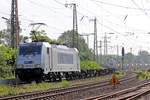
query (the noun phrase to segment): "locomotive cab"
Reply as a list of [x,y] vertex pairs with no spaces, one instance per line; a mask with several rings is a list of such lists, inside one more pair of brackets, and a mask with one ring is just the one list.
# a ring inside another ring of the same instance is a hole
[[16,73],[21,80],[30,80],[31,77],[35,79],[41,77],[42,71],[43,69],[41,67],[41,61],[42,47],[42,43],[33,43],[27,44],[29,43],[23,43],[25,44],[20,44],[18,49],[17,64]]

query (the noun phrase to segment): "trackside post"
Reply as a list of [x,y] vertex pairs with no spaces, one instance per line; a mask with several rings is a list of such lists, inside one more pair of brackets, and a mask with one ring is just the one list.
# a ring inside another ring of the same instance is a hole
[[113,75],[111,80],[110,81],[110,85],[111,83],[114,87],[115,88],[117,83],[118,85],[119,83],[119,82],[116,76],[114,75]]

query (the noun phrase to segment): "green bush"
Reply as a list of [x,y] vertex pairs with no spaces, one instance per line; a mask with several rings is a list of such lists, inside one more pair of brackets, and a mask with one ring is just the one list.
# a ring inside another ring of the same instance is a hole
[[122,71],[116,71],[115,73],[117,77],[117,78],[121,78],[123,75]]
[[133,70],[133,72],[140,73],[142,71],[136,66]]
[[139,71],[137,78],[140,80],[150,79],[150,72],[145,71],[141,71],[140,73]]
[[147,72],[150,72],[150,69],[147,69]]
[[146,70],[140,70],[137,66],[133,71],[137,73],[138,74],[137,77],[140,81],[141,80],[150,79],[150,69]]
[[58,86],[65,87],[67,87],[71,85],[70,82],[69,82],[65,80],[61,81],[63,82],[58,83]]
[[94,61],[81,61],[80,64],[81,69],[85,70],[96,69],[102,69],[102,67],[98,65],[98,63]]
[[0,79],[7,78],[9,78],[13,76],[13,73],[12,72],[15,68],[16,64],[17,50],[14,50],[5,46],[0,46]]

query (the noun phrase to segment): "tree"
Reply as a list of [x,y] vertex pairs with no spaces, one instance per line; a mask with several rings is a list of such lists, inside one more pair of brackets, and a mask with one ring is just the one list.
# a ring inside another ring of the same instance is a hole
[[[0,31],[0,44],[4,46],[10,47],[11,45],[11,19],[8,19],[4,17],[1,17],[6,20],[7,29],[4,29]],[[24,37],[23,35],[19,35],[19,42],[22,42]],[[22,31],[22,30],[19,26],[19,33],[23,32]],[[16,39],[14,36],[14,41],[16,41]],[[16,35],[16,30],[14,30],[14,31]],[[20,21],[19,23],[21,23]],[[15,44],[16,46],[16,43]]]
[[[75,41],[74,42],[75,46],[74,47],[79,49],[80,53],[80,59],[83,60],[92,60],[93,59],[93,55],[91,50],[89,49],[87,44],[85,42],[84,38],[80,36],[77,32],[75,32],[74,36],[75,40],[74,38]],[[63,33],[62,34],[58,39],[59,40],[63,41],[65,45],[66,44],[68,47],[72,47],[73,45],[72,37],[73,35],[73,31],[67,31]],[[78,47],[77,44],[77,34],[78,36]]]
[[[30,34],[32,36],[30,37],[32,40],[33,41],[37,41],[36,38],[37,36],[37,38],[39,41],[45,41],[52,42],[52,40],[47,36],[46,35],[45,31],[43,30],[41,31],[36,31],[35,30],[33,35],[33,30]],[[34,34],[36,35],[36,37],[35,37]]]
[[[61,40],[54,40],[56,39],[53,40],[48,37],[46,32],[44,31],[46,30],[42,30],[40,31],[33,31],[29,34],[32,35],[30,37],[32,41],[33,42],[48,42],[52,44],[58,44],[56,45],[63,44]],[[27,37],[24,38],[27,39]],[[36,40],[38,39],[38,41]],[[33,34],[33,32],[34,32],[34,33]],[[37,36],[37,39],[36,38]]]
[[132,53],[129,53],[125,54],[125,59],[124,57],[125,63],[133,63],[131,64],[135,63],[136,59],[136,55],[135,57]]
[[146,51],[140,51],[138,54],[137,58],[137,62],[140,63],[150,63],[150,59],[149,61],[150,57],[150,54]]
[[10,46],[10,41],[11,43],[10,38],[9,30],[4,29],[0,31],[0,44],[6,46]]
[[12,71],[16,68],[16,64],[17,50],[14,50],[5,46],[0,46],[0,78],[5,78],[12,75]]
[[[0,44],[4,46],[10,47],[11,42],[10,31],[9,29],[4,29],[0,31]],[[19,38],[19,42],[23,42],[23,40],[24,36],[22,35],[20,35]]]

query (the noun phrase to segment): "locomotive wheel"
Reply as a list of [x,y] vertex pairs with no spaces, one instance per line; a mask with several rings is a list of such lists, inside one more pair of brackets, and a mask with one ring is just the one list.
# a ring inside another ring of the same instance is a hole
[[25,77],[26,76],[20,75],[18,75],[19,79],[22,81],[27,81],[30,80]]
[[65,78],[68,82],[70,79],[69,75],[67,74],[66,73]]
[[53,76],[51,80],[53,81],[51,82],[56,82],[56,78],[54,77]]
[[41,83],[43,81],[41,80],[35,80],[36,83]]
[[62,78],[60,77],[58,78],[61,83],[62,79]]

